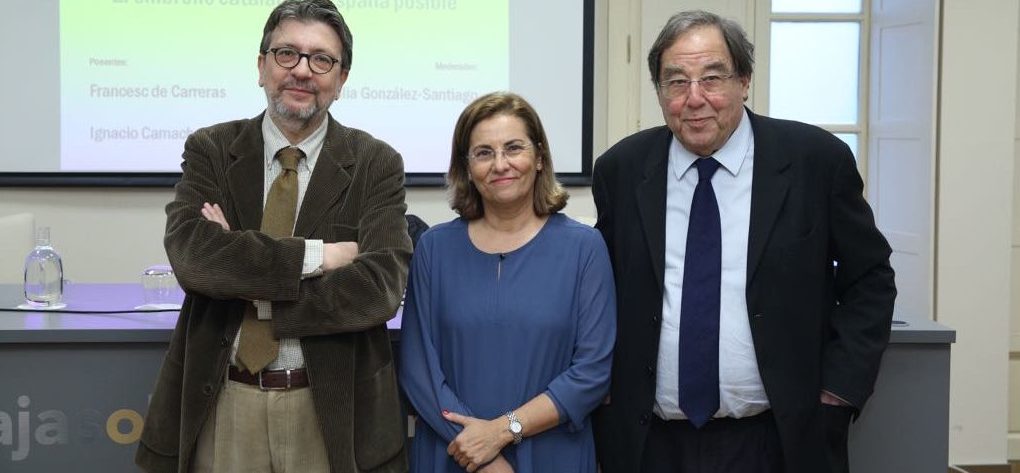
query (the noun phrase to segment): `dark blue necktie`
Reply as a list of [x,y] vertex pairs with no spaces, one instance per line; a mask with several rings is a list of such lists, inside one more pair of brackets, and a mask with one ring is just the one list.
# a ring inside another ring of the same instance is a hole
[[679,405],[692,424],[699,428],[709,421],[719,408],[719,327],[721,271],[721,228],[718,204],[711,182],[712,177],[721,164],[713,158],[698,158],[696,164],[699,178],[693,197],[687,235],[679,331]]

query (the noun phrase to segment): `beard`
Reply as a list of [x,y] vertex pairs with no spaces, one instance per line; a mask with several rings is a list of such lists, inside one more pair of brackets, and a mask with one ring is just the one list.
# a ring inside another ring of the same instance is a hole
[[[270,97],[271,108],[275,115],[288,120],[307,121],[317,115],[321,111],[318,101],[319,88],[311,81],[300,82],[293,80],[288,80],[283,83],[278,92]],[[315,95],[316,100],[312,103],[304,107],[296,108],[292,108],[284,103],[282,89],[296,87],[309,91]]]

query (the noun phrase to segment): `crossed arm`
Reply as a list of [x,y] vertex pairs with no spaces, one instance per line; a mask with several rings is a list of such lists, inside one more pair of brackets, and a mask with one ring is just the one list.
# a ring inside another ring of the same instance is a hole
[[[335,243],[323,243],[323,260],[320,268],[324,271],[329,271],[350,264],[358,254],[358,247],[357,242],[339,242]],[[216,223],[220,225],[224,231],[230,231],[230,226],[219,205],[205,202],[201,210],[201,214],[205,219]]]
[[[246,197],[228,179],[240,179],[224,163],[222,139],[213,132],[200,131],[189,137],[185,147],[182,179],[176,188],[174,200],[167,205],[166,251],[181,284],[186,290],[212,298],[271,301],[274,334],[279,338],[291,338],[361,331],[384,324],[397,310],[406,280],[406,267],[411,248],[406,229],[402,163],[399,156],[387,147],[372,148],[352,171],[356,181],[341,210],[345,214],[323,230],[322,236],[350,241],[323,244],[322,276],[303,279],[306,239],[298,237],[274,238],[256,230],[239,229],[234,217],[241,215],[251,204],[233,200]],[[333,234],[346,218],[356,234],[352,236]]]

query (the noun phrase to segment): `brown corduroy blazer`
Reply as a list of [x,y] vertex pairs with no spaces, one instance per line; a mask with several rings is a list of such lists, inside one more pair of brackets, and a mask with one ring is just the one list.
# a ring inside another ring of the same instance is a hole
[[[330,117],[326,137],[298,214],[293,238],[273,239],[259,232],[263,208],[264,156],[260,117],[229,122],[198,130],[186,140],[182,176],[173,201],[167,205],[166,251],[177,277],[187,295],[155,387],[135,461],[148,472],[187,472],[194,453],[198,435],[220,392],[231,349],[248,300],[272,300],[273,330],[278,338],[300,338],[319,424],[325,441],[332,472],[406,472],[405,426],[401,417],[390,343],[385,324],[397,311],[406,282],[411,243],[406,230],[403,162],[397,151],[364,132],[342,126]],[[351,264],[315,278],[301,280],[304,238],[358,242],[359,255]],[[233,231],[226,232],[199,214],[203,202],[219,203]]]

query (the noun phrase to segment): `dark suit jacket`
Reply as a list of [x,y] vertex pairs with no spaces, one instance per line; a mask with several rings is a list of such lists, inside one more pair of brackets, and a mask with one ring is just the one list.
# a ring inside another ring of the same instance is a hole
[[[232,344],[239,329],[246,300],[273,300],[273,331],[278,338],[300,338],[319,424],[308,428],[321,428],[333,472],[401,472],[407,469],[404,447],[405,433],[401,417],[389,338],[384,323],[396,313],[406,281],[411,245],[406,230],[402,159],[391,147],[363,132],[345,127],[330,118],[326,136],[297,218],[294,238],[273,239],[259,232],[263,210],[264,154],[260,116],[198,130],[186,140],[182,176],[173,201],[167,205],[166,252],[187,295],[152,397],[135,461],[149,472],[187,472],[199,435],[222,386]],[[311,279],[301,280],[304,238],[358,242],[360,254],[352,264]],[[219,203],[233,231],[226,232],[200,215],[202,202]]]
[[[828,471],[826,455],[834,440],[825,419],[832,415],[819,405],[820,390],[826,389],[861,409],[872,391],[882,354],[888,340],[895,293],[889,246],[874,224],[872,212],[862,196],[862,183],[848,147],[831,134],[813,126],[755,115],[749,111],[754,137],[754,153],[746,293],[749,321],[762,380],[776,419],[788,473],[820,473]],[[599,457],[605,473],[637,473],[654,401],[664,278],[666,181],[668,148],[674,136],[666,126],[642,131],[621,141],[596,161],[592,188],[598,212],[598,227],[607,242],[613,262],[618,296],[618,333],[612,375],[611,402],[595,414]]]

